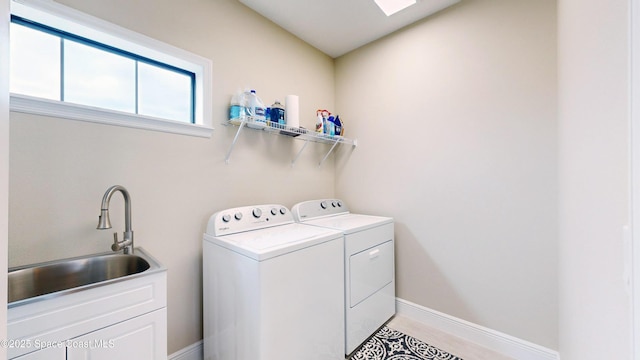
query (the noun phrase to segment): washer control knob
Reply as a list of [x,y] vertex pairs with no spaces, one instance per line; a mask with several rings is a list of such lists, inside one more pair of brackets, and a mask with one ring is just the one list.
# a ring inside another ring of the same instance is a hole
[[338,207],[342,207],[342,205],[343,205],[341,201],[337,201],[337,205]]
[[241,220],[243,216],[241,212],[237,212],[234,216],[235,219],[239,221],[240,220]]
[[327,207],[327,203],[326,201],[322,201],[320,204],[320,205],[322,209],[326,209]]
[[280,209],[280,214],[285,215],[287,210],[285,210],[287,209],[283,207],[281,208]]
[[333,208],[337,207],[337,202],[335,201],[332,202],[332,207],[335,207]]
[[255,218],[260,218],[262,214],[262,213],[261,209],[257,208],[255,208],[252,212],[252,213]]
[[270,212],[271,212],[271,214],[275,216],[276,214],[277,216],[278,212],[276,208],[272,208]]
[[222,217],[222,221],[225,222],[225,223],[230,221],[231,220],[231,216],[228,214],[224,214]]

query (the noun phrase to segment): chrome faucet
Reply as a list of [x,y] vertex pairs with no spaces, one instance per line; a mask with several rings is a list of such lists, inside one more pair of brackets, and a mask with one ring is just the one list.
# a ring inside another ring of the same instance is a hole
[[114,235],[114,242],[111,248],[114,252],[116,251],[123,250],[124,254],[133,254],[133,232],[131,228],[131,205],[129,193],[123,186],[115,185],[106,190],[103,197],[101,207],[101,212],[99,216],[99,223],[96,229],[103,230],[112,228],[109,217],[109,203],[112,196],[116,191],[120,191],[123,196],[125,204],[125,230],[123,234],[123,241],[118,241],[117,231]]

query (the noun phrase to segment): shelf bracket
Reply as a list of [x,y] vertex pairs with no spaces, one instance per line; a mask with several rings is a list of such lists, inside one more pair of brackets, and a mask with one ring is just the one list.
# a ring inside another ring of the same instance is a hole
[[233,140],[227,153],[225,159],[225,163],[229,165],[229,160],[234,147],[238,139],[241,132],[245,126],[246,122],[246,121],[243,120],[240,125]]
[[330,149],[320,162],[319,161],[318,167],[322,166],[322,165],[328,157],[329,156],[340,141],[340,140],[341,139],[337,138],[334,143]]
[[292,161],[291,164],[292,167],[294,167],[297,161],[301,154],[304,150],[308,144],[309,142],[310,141],[305,141],[304,144]]

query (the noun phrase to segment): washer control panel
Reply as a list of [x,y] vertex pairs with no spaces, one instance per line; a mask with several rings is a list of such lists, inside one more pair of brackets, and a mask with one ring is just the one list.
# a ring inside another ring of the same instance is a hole
[[345,203],[339,199],[320,199],[316,200],[312,200],[299,203],[293,206],[291,211],[295,220],[301,222],[321,217],[338,215],[341,214],[348,214],[349,211]]
[[254,230],[269,227],[286,224],[294,222],[292,213],[283,205],[273,204],[267,205],[257,205],[233,208],[220,211],[213,214],[208,221],[206,233],[210,235],[217,236],[227,235],[235,233]]

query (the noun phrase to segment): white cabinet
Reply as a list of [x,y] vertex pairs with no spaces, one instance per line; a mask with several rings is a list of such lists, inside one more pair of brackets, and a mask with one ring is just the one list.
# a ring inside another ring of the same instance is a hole
[[101,329],[71,340],[67,344],[67,360],[86,360],[141,359],[158,360],[167,358],[166,341],[166,309],[159,310]]
[[[26,343],[31,345],[8,349],[8,359],[32,360],[81,359],[112,359],[163,360],[167,359],[166,316],[166,268],[162,267],[156,270],[147,272],[143,275],[111,283],[12,307],[8,309],[7,329],[9,339]],[[84,344],[94,346],[87,349],[81,348]]]
[[62,360],[66,359],[66,350],[62,347],[51,347],[40,350],[15,358],[17,360]]
[[[14,358],[16,360],[98,360],[131,359],[166,360],[167,356],[166,343],[166,308],[164,308],[86,334],[75,338],[49,344],[49,347]],[[36,341],[29,344],[35,348],[46,345]]]

